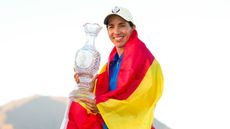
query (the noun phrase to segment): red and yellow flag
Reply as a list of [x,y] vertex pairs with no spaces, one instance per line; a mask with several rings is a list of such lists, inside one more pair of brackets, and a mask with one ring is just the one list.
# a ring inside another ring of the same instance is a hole
[[[129,40],[126,44],[122,57],[122,61],[118,75],[117,84],[117,90],[109,92],[109,65],[107,64],[102,72],[98,77],[96,88],[96,94],[97,106],[99,110],[102,117],[109,129],[151,129],[154,117],[153,112],[155,108],[157,102],[162,94],[163,86],[163,78],[160,66],[157,61],[143,43],[138,39],[136,30],[134,31]],[[109,61],[113,59],[116,52],[115,47],[110,54]]]

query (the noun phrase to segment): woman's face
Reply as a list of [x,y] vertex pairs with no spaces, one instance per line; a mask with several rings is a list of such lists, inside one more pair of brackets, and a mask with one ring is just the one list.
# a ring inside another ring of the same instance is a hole
[[119,49],[123,50],[125,45],[129,38],[132,32],[135,28],[135,26],[131,27],[129,23],[119,16],[113,15],[115,16],[111,16],[108,22],[107,31],[108,29],[108,34],[110,39],[116,47],[118,49]]

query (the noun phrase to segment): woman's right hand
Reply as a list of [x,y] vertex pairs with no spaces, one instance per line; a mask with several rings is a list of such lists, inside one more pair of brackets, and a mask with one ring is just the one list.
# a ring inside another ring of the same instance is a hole
[[74,74],[74,78],[77,84],[80,83],[79,75],[76,73]]

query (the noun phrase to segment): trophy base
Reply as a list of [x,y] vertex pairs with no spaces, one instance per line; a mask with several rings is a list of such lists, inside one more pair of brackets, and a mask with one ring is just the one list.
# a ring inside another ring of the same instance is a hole
[[71,98],[69,99],[76,100],[77,98],[77,100],[81,98],[84,98],[95,99],[95,95],[91,92],[90,92],[86,90],[79,89],[75,90],[71,92],[69,97]]

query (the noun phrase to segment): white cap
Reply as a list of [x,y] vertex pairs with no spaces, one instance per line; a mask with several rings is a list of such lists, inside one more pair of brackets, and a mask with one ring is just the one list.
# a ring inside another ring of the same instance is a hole
[[132,22],[134,24],[132,15],[128,9],[121,7],[115,6],[110,13],[106,16],[104,20],[104,24],[107,25],[110,17],[114,15],[120,16],[121,17],[125,20],[129,22]]

